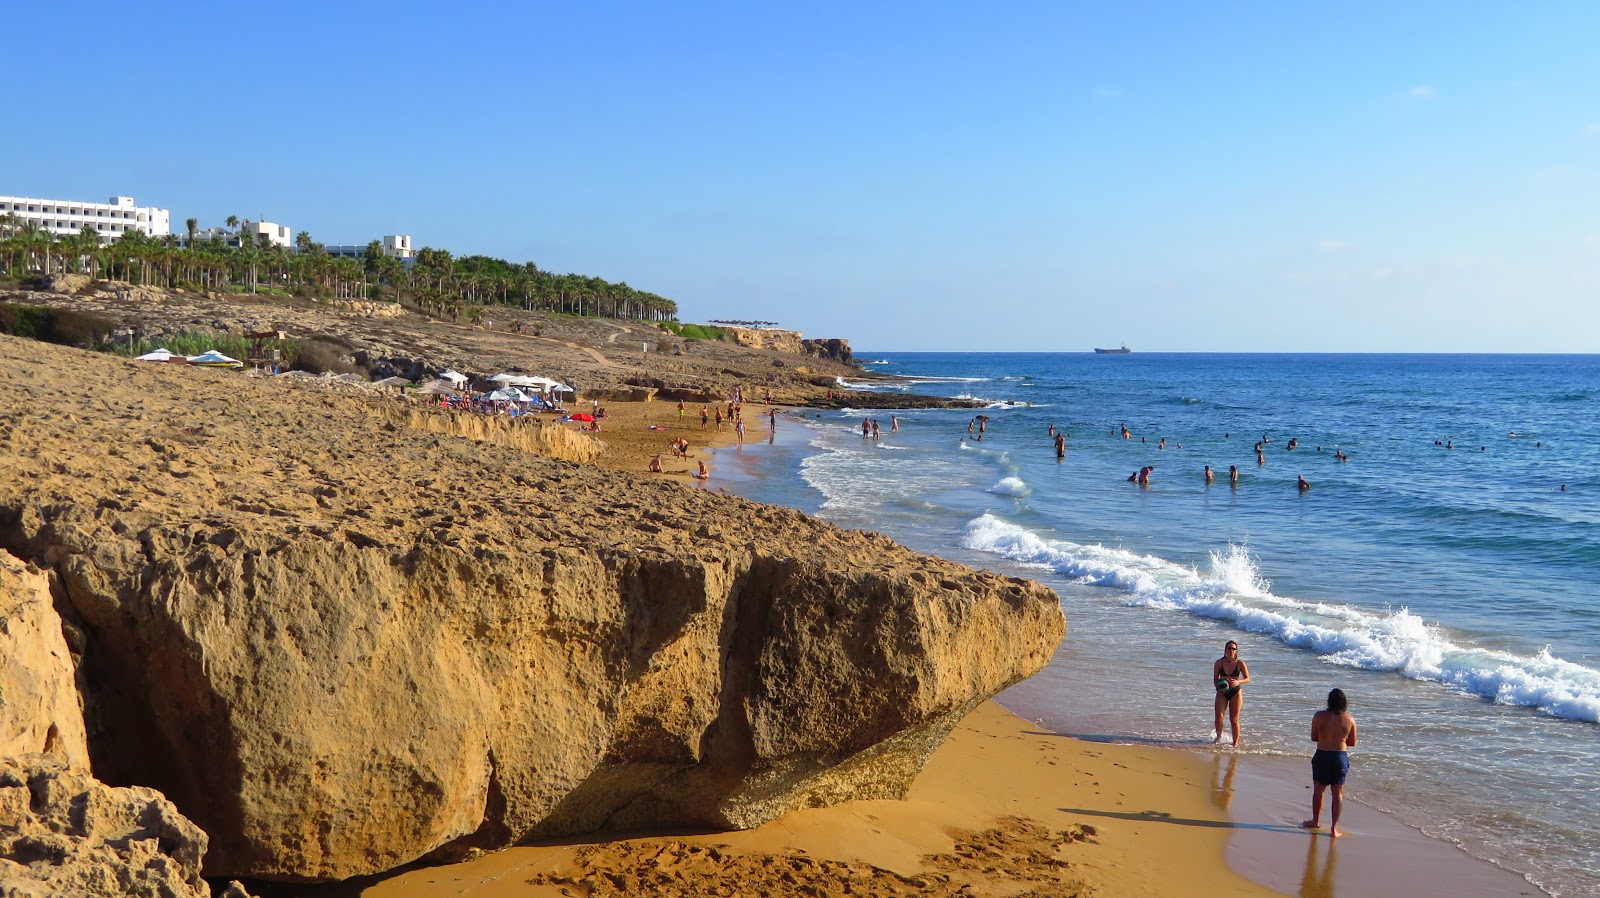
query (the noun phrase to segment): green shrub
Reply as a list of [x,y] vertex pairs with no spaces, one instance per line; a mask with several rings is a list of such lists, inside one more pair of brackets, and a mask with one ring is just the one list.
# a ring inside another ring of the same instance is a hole
[[721,341],[725,339],[725,331],[719,327],[695,324],[684,324],[675,322],[661,322],[661,327],[682,338],[692,340],[708,340]]
[[0,333],[57,344],[90,348],[99,348],[116,327],[113,322],[95,315],[71,309],[57,309],[0,303]]

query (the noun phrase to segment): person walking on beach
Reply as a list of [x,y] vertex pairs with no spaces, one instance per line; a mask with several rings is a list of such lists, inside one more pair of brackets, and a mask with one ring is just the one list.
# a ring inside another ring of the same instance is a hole
[[1242,709],[1242,686],[1250,682],[1250,676],[1246,664],[1239,658],[1237,642],[1230,640],[1226,643],[1224,655],[1215,662],[1213,668],[1213,680],[1216,691],[1214,706],[1214,744],[1221,742],[1224,710],[1227,710],[1231,726],[1232,744],[1237,747],[1240,737],[1239,717]]
[[1313,715],[1310,739],[1318,745],[1312,759],[1314,792],[1312,802],[1312,817],[1301,824],[1306,829],[1319,829],[1324,791],[1331,790],[1331,815],[1330,838],[1339,838],[1342,834],[1338,828],[1342,807],[1342,793],[1349,767],[1347,748],[1357,745],[1357,725],[1352,715],[1347,712],[1348,702],[1343,690],[1335,688],[1327,696],[1327,708]]

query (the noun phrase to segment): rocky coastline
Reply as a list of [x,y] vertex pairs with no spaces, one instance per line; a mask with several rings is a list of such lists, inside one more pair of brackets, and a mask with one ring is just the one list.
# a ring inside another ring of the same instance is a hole
[[[88,769],[62,743],[63,725],[33,715],[11,752],[44,752],[110,788],[155,790],[204,833],[204,875],[309,882],[373,874],[421,859],[444,860],[560,834],[673,827],[746,828],[801,808],[900,795],[951,727],[989,696],[1044,666],[1065,628],[1050,590],[916,554],[874,534],[843,531],[793,512],[547,457],[534,442],[453,435],[377,409],[372,401],[272,379],[155,365],[0,336],[0,468],[0,547],[12,556],[4,594],[47,594],[68,654]],[[460,357],[493,362],[552,339],[461,330]],[[636,371],[616,353],[570,340],[597,388],[625,389]],[[786,397],[816,399],[813,370],[770,381]],[[717,391],[734,375],[684,370]],[[46,715],[72,716],[58,689]],[[790,357],[776,373],[827,362]],[[50,857],[16,865],[50,873]],[[0,879],[31,876],[0,866]]]

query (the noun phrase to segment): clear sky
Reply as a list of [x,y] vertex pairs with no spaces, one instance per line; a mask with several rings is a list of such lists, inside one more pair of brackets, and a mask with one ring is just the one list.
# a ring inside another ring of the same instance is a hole
[[93,200],[122,193],[213,227],[231,214],[285,224],[327,243],[364,243],[386,233],[410,233],[417,243],[619,280],[678,301],[682,320],[762,319],[871,350],[1079,351],[1124,342],[1146,351],[1600,351],[1600,3],[860,3],[150,4],[93,2],[71,6],[24,2],[4,14],[6,122],[0,142],[0,193]]

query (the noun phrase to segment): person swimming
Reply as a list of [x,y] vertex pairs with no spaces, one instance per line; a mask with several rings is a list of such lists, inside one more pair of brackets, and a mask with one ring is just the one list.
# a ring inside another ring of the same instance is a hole
[[1302,476],[1297,476],[1297,485],[1299,490],[1303,492],[1311,488],[1311,484]]
[[1209,465],[1206,465],[1204,469],[1204,479],[1207,484],[1211,484],[1214,480],[1214,473],[1212,469]]

